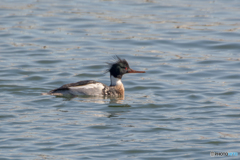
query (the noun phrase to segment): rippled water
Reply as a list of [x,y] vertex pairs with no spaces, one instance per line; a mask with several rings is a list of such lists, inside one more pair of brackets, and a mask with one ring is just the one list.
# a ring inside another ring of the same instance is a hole
[[[0,159],[143,159],[210,159],[210,151],[221,152],[239,152],[240,97],[240,58],[239,54],[240,46],[240,6],[239,1],[209,0],[184,1],[176,0],[161,1],[155,0],[100,0],[86,1],[82,0],[64,1],[57,0],[47,1],[36,0],[18,1],[6,1],[0,1],[0,85],[1,89],[0,140]],[[106,99],[86,97],[80,97],[72,99],[50,96],[42,96],[41,92],[46,92],[67,83],[90,79],[109,84],[109,74],[103,74],[107,68],[106,62],[112,59],[115,54],[127,60],[132,68],[138,70],[145,70],[146,74],[130,74],[123,77],[126,92],[124,100],[118,99]],[[239,159],[239,156],[230,158]]]

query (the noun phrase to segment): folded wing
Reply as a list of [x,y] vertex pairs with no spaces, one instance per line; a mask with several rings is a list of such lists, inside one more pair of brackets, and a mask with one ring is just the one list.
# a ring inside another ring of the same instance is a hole
[[62,86],[59,88],[53,90],[47,93],[47,94],[52,95],[62,96],[69,95],[103,95],[103,89],[108,86],[105,85],[105,84],[91,80],[87,80],[85,81],[81,81],[74,83],[66,84]]

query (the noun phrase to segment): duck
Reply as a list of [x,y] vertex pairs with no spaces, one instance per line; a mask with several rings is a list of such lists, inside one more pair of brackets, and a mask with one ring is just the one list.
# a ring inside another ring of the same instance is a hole
[[88,80],[80,81],[73,83],[66,84],[58,88],[52,90],[47,93],[42,93],[42,95],[66,96],[77,96],[81,95],[96,96],[101,96],[120,97],[124,96],[125,90],[122,80],[123,75],[127,74],[128,73],[145,73],[145,71],[138,71],[131,69],[128,63],[125,59],[121,59],[120,57],[116,56],[115,55],[116,62],[111,63],[107,63],[110,67],[106,70],[106,74],[108,71],[110,74],[110,86],[103,84],[103,83],[92,80]]

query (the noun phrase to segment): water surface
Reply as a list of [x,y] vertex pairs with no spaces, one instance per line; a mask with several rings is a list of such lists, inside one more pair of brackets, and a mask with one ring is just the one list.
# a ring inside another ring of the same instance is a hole
[[[0,2],[0,85],[1,89],[0,140],[0,159],[6,160],[13,159],[135,159],[210,159],[210,151],[221,152],[239,152],[240,98],[240,85],[239,28],[240,6],[238,1],[230,1],[218,0],[214,1],[204,0],[191,1],[170,0],[166,1],[150,0],[101,0],[85,1],[81,0],[63,1],[54,0],[50,1],[29,0],[25,1],[5,1]],[[108,67],[106,63],[115,55],[127,59],[131,68],[138,70],[145,70],[146,74],[131,74],[123,76],[123,81],[126,91],[124,100],[118,99],[82,97],[70,99],[51,96],[42,96],[41,92],[47,92],[64,84],[85,80],[95,80],[109,85],[109,74],[103,74]],[[236,157],[224,157],[228,159],[240,159]]]

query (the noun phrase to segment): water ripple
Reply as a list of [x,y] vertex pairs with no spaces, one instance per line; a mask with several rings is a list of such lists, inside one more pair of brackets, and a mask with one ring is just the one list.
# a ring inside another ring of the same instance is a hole
[[[117,0],[87,1],[48,1],[44,2],[28,0],[19,2],[2,2],[0,8],[1,17],[0,28],[0,63],[1,111],[0,120],[1,124],[0,153],[2,159],[113,159],[171,159],[197,159],[209,159],[210,151],[221,152],[238,152],[239,136],[239,93],[240,87],[239,78],[239,18],[240,12],[236,1],[187,1],[173,0],[165,1],[145,0],[121,1]],[[42,96],[41,94],[65,84],[90,79],[109,84],[109,73],[103,74],[108,67],[105,63],[112,59],[115,54],[127,60],[132,68],[138,70],[145,70],[146,74],[127,74],[122,78],[126,90],[125,99],[93,97],[82,97],[70,98],[66,97]],[[230,157],[235,160],[239,157]]]

